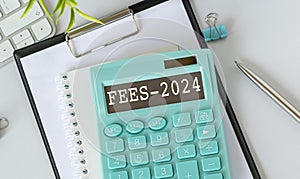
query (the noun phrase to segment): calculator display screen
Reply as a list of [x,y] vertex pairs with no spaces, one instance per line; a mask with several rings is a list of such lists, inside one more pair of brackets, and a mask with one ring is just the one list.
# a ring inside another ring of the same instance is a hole
[[144,108],[163,105],[177,103],[194,100],[203,99],[205,98],[203,87],[202,77],[201,72],[193,72],[195,73],[182,74],[180,75],[158,78],[147,80],[121,84],[109,86],[105,86],[104,89],[106,98],[106,102],[108,113],[112,113],[131,110]]

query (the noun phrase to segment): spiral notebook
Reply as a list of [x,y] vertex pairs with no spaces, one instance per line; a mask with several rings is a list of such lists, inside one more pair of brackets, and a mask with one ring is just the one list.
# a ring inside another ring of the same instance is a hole
[[[80,29],[76,29],[68,34],[62,34],[16,52],[15,58],[40,131],[56,178],[101,178],[100,161],[95,156],[99,155],[95,131],[86,129],[95,124],[89,122],[87,126],[77,124],[75,120],[63,120],[61,119],[78,116],[70,110],[66,113],[62,111],[62,101],[66,101],[69,107],[77,105],[72,103],[70,90],[59,92],[70,97],[70,101],[64,100],[58,100],[58,86],[57,77],[62,74],[77,74],[70,71],[87,67],[105,62],[133,57],[163,49],[168,51],[175,46],[181,50],[207,48],[202,36],[189,0],[156,0],[154,1],[144,1],[129,7],[129,8],[104,18],[105,26],[98,26],[94,24],[89,24]],[[224,105],[222,107],[226,113],[224,117],[226,137],[228,142],[229,161],[232,169],[231,173],[233,179],[244,178],[260,178],[259,174],[242,132],[236,119],[225,91],[219,78],[218,79],[220,96]],[[87,110],[94,114],[93,108],[83,104]],[[71,79],[68,87],[78,86],[73,84]],[[81,80],[80,84],[86,84],[86,80]],[[83,143],[79,148],[75,142]],[[84,137],[81,132],[90,137]],[[78,85],[82,88],[87,85]],[[86,116],[81,119],[92,117]]]

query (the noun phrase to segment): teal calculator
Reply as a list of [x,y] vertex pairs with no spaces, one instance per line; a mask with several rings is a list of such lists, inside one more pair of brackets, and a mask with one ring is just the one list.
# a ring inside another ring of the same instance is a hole
[[219,96],[212,54],[207,48],[189,51],[178,51],[140,56],[132,58],[103,64],[90,69],[94,98],[97,114],[98,131],[101,155],[101,168],[103,179],[159,179],[166,178],[189,179],[231,179],[230,166],[227,153],[225,136],[222,121],[224,117]]

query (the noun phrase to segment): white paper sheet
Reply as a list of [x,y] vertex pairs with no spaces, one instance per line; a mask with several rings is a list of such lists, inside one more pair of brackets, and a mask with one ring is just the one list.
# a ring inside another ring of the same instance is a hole
[[[106,47],[100,50],[77,59],[72,56],[65,42],[56,45],[34,54],[28,56],[21,60],[23,67],[26,76],[47,136],[55,160],[61,177],[68,179],[73,177],[73,174],[67,149],[64,128],[62,124],[60,109],[59,108],[60,104],[57,98],[57,92],[55,79],[58,75],[68,71],[97,64],[104,61],[120,59],[142,54],[172,44],[178,44],[181,49],[195,49],[200,48],[197,40],[191,25],[181,1],[175,0],[171,0],[136,14],[136,19],[140,28],[140,32],[136,35]],[[229,123],[226,123],[226,129],[228,136],[228,148],[230,159],[233,179],[242,179],[252,178],[240,148]],[[103,38],[99,34],[103,34],[108,33],[107,29],[119,28],[133,21],[128,17],[120,21],[116,24],[111,24],[109,28],[101,28],[77,38],[71,42],[78,46],[83,46],[88,47],[98,39]]]

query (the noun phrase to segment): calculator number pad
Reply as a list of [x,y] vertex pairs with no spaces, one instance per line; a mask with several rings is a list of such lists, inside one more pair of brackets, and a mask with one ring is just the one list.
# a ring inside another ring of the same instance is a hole
[[[194,113],[184,112],[186,113],[175,114],[168,120],[164,117],[156,117],[149,119],[146,124],[140,120],[132,120],[125,125],[119,124],[109,124],[104,129],[104,134],[108,139],[106,142],[106,152],[109,154],[107,158],[107,168],[111,170],[109,174],[110,178],[118,178],[122,179],[130,178],[134,179],[169,178],[176,177],[179,179],[184,179],[188,177],[190,179],[197,179],[200,177],[199,173],[204,172],[214,172],[218,171],[222,168],[221,164],[221,160],[218,155],[219,151],[219,144],[215,138],[217,134],[215,126],[213,123],[214,119],[212,109],[197,111]],[[220,176],[219,173],[215,174],[208,173],[204,176]],[[168,124],[171,128],[167,128]]]

